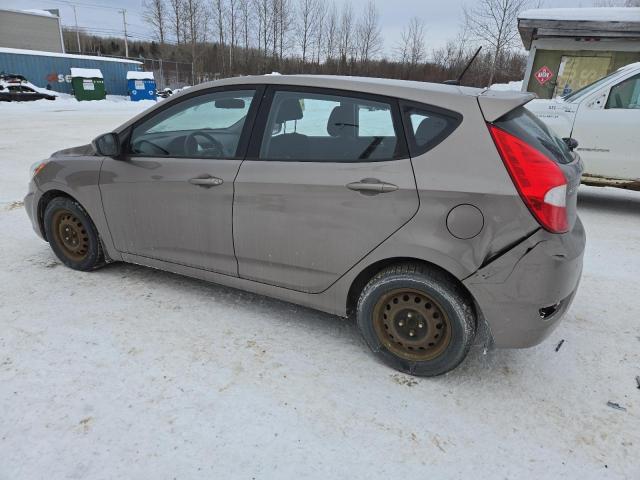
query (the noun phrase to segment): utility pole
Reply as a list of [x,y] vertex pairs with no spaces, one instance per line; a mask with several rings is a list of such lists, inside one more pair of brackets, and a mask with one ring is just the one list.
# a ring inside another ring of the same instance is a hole
[[72,4],[73,12],[74,10],[75,25],[77,44],[78,52],[82,54],[80,40],[78,23],[77,18],[76,6]]
[[121,11],[123,18],[124,35],[125,49],[125,56],[127,59],[129,55],[128,50],[127,28],[126,19],[126,11],[125,9],[121,10]]

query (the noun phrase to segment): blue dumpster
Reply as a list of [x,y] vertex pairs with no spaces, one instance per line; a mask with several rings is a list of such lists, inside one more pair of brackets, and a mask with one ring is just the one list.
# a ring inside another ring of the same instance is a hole
[[133,71],[127,71],[126,77],[129,94],[132,101],[147,100],[156,100],[156,84],[154,79],[153,72]]

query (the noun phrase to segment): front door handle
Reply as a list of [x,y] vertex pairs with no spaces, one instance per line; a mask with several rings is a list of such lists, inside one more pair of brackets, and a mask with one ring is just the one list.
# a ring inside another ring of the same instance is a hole
[[366,178],[358,182],[353,182],[346,185],[350,190],[358,191],[366,195],[374,195],[382,193],[391,192],[398,190],[398,186],[390,183],[382,182],[377,179]]
[[189,182],[191,184],[207,188],[223,184],[223,180],[221,178],[210,176],[206,177],[198,177],[190,179]]

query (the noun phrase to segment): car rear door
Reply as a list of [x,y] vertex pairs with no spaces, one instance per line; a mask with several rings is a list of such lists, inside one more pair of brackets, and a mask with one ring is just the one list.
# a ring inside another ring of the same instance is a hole
[[640,124],[640,74],[636,74],[611,87],[610,91],[589,99],[582,102],[578,110],[572,135],[579,143],[577,150],[584,160],[587,174],[626,179],[640,179],[640,161],[638,157],[640,146],[640,137],[637,132]]
[[178,102],[167,103],[167,108],[154,112],[134,125],[130,134],[129,152],[124,159],[105,158],[100,175],[100,191],[110,231],[116,248],[121,252],[237,276],[237,265],[233,248],[232,227],[233,183],[245,153],[252,120],[260,95],[260,88],[243,87],[221,88],[190,96]]
[[416,212],[419,204],[417,190],[396,101],[388,98],[325,89],[277,86],[269,88],[260,110],[252,138],[248,157],[241,166],[235,184],[234,219],[234,244],[241,277],[304,292],[320,292],[326,289],[361,259],[406,223]]

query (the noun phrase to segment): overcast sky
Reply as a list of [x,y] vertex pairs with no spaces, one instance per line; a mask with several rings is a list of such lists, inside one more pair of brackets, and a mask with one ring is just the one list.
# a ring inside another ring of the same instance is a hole
[[[399,39],[404,26],[413,15],[425,19],[427,27],[426,43],[429,50],[445,45],[447,40],[455,37],[462,20],[462,7],[464,3],[472,5],[474,0],[377,0],[386,52],[391,51]],[[78,25],[96,33],[107,34],[111,32],[122,32],[122,17],[118,10],[123,8],[127,10],[127,24],[132,36],[140,38],[149,38],[152,34],[142,18],[142,0],[79,0],[75,1],[53,0],[0,0],[0,8],[19,9],[42,9],[59,8],[63,25],[74,25],[73,9],[68,5],[75,2],[78,19]],[[545,0],[545,7],[562,7],[593,6],[593,0]],[[356,14],[369,0],[350,0]],[[339,8],[346,0],[334,0]]]

